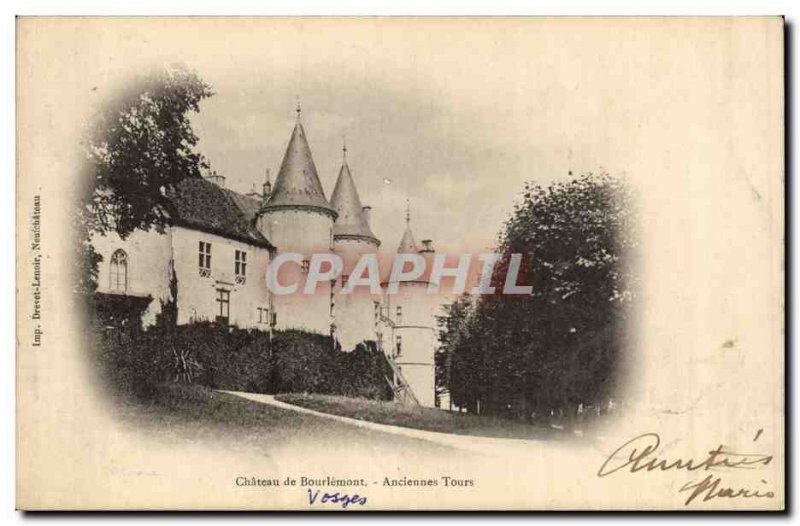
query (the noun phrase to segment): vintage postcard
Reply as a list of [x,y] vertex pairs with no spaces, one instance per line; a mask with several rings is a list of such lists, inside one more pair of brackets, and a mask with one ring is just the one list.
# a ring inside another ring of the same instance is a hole
[[784,142],[784,22],[782,18],[20,18],[17,22],[17,507],[24,510],[779,510],[785,509]]

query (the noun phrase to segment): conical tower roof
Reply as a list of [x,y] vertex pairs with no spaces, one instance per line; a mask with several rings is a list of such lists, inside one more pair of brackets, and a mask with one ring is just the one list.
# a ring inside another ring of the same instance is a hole
[[360,199],[345,157],[343,161],[331,199],[331,205],[338,215],[333,228],[334,237],[360,237],[379,245],[379,241],[371,230],[364,213]]
[[408,224],[399,245],[397,253],[419,253],[417,246],[414,239],[413,234],[410,228]]
[[300,121],[298,109],[298,118],[290,139],[270,197],[264,205],[264,209],[283,207],[309,207],[335,214],[327,200],[320,182],[303,126]]
[[419,251],[410,227],[410,204],[407,202],[406,217],[406,228],[400,242],[397,253],[418,253]]

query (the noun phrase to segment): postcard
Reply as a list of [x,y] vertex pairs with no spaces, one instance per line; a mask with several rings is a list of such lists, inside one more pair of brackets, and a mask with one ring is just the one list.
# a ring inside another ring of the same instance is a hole
[[784,26],[783,18],[519,18],[20,17],[17,21],[17,508],[25,510],[285,510],[337,512],[458,510],[781,510],[785,509]]

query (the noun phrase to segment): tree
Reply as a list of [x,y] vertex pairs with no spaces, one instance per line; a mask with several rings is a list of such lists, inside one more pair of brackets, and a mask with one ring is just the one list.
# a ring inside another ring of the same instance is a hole
[[474,306],[474,298],[465,293],[451,304],[444,307],[446,315],[437,317],[437,322],[440,329],[438,333],[439,346],[435,355],[435,386],[437,397],[449,391],[452,403],[461,406],[468,406],[471,400],[470,394],[471,390],[466,386],[470,383],[467,378],[453,377],[453,370],[458,374],[472,371],[463,367],[453,367],[454,352],[469,338],[469,324]]
[[76,210],[77,272],[76,290],[92,293],[99,259],[88,242],[92,234],[114,231],[124,238],[135,230],[163,229],[175,209],[168,196],[185,177],[198,177],[209,167],[204,158],[193,150],[198,141],[189,121],[190,113],[199,111],[199,102],[212,95],[211,88],[194,73],[181,66],[174,66],[149,74],[135,81],[118,97],[102,108],[89,132],[85,145],[87,161],[85,171],[86,186],[80,203]]
[[[510,414],[524,419],[565,411],[569,412],[580,406],[601,405],[613,394],[616,387],[624,343],[623,334],[634,290],[629,255],[635,247],[630,193],[623,181],[604,174],[589,174],[545,187],[527,184],[522,197],[498,238],[500,258],[492,278],[497,294],[481,297],[465,321],[458,318],[444,324],[468,327],[456,341],[449,343],[452,355],[451,387],[454,402],[486,412]],[[513,254],[522,254],[519,282],[533,286],[531,295],[504,296],[501,289]]]

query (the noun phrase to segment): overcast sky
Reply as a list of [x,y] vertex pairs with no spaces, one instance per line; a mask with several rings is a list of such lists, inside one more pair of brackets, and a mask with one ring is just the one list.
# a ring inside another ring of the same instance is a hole
[[268,167],[274,180],[293,126],[297,97],[302,105],[302,118],[322,183],[329,198],[341,163],[342,139],[346,136],[349,162],[363,203],[373,206],[372,228],[387,248],[395,248],[401,237],[406,197],[411,200],[412,226],[417,240],[432,238],[439,250],[477,250],[491,245],[527,179],[544,183],[567,175],[569,170],[625,169],[606,138],[631,122],[613,123],[596,119],[616,104],[624,111],[630,100],[630,94],[596,78],[614,73],[613,49],[587,48],[588,56],[567,58],[553,43],[565,38],[580,46],[580,36],[551,26],[538,38],[539,24],[534,23],[521,35],[517,24],[504,43],[497,33],[482,35],[456,28],[448,36],[436,31],[406,31],[402,24],[389,24],[380,32],[351,21],[338,27],[305,25],[262,32],[264,37],[240,48],[236,34],[228,34],[230,46],[240,51],[215,61],[213,56],[189,62],[217,93],[203,104],[201,112],[194,120],[200,150],[233,189],[244,192],[261,183]]

